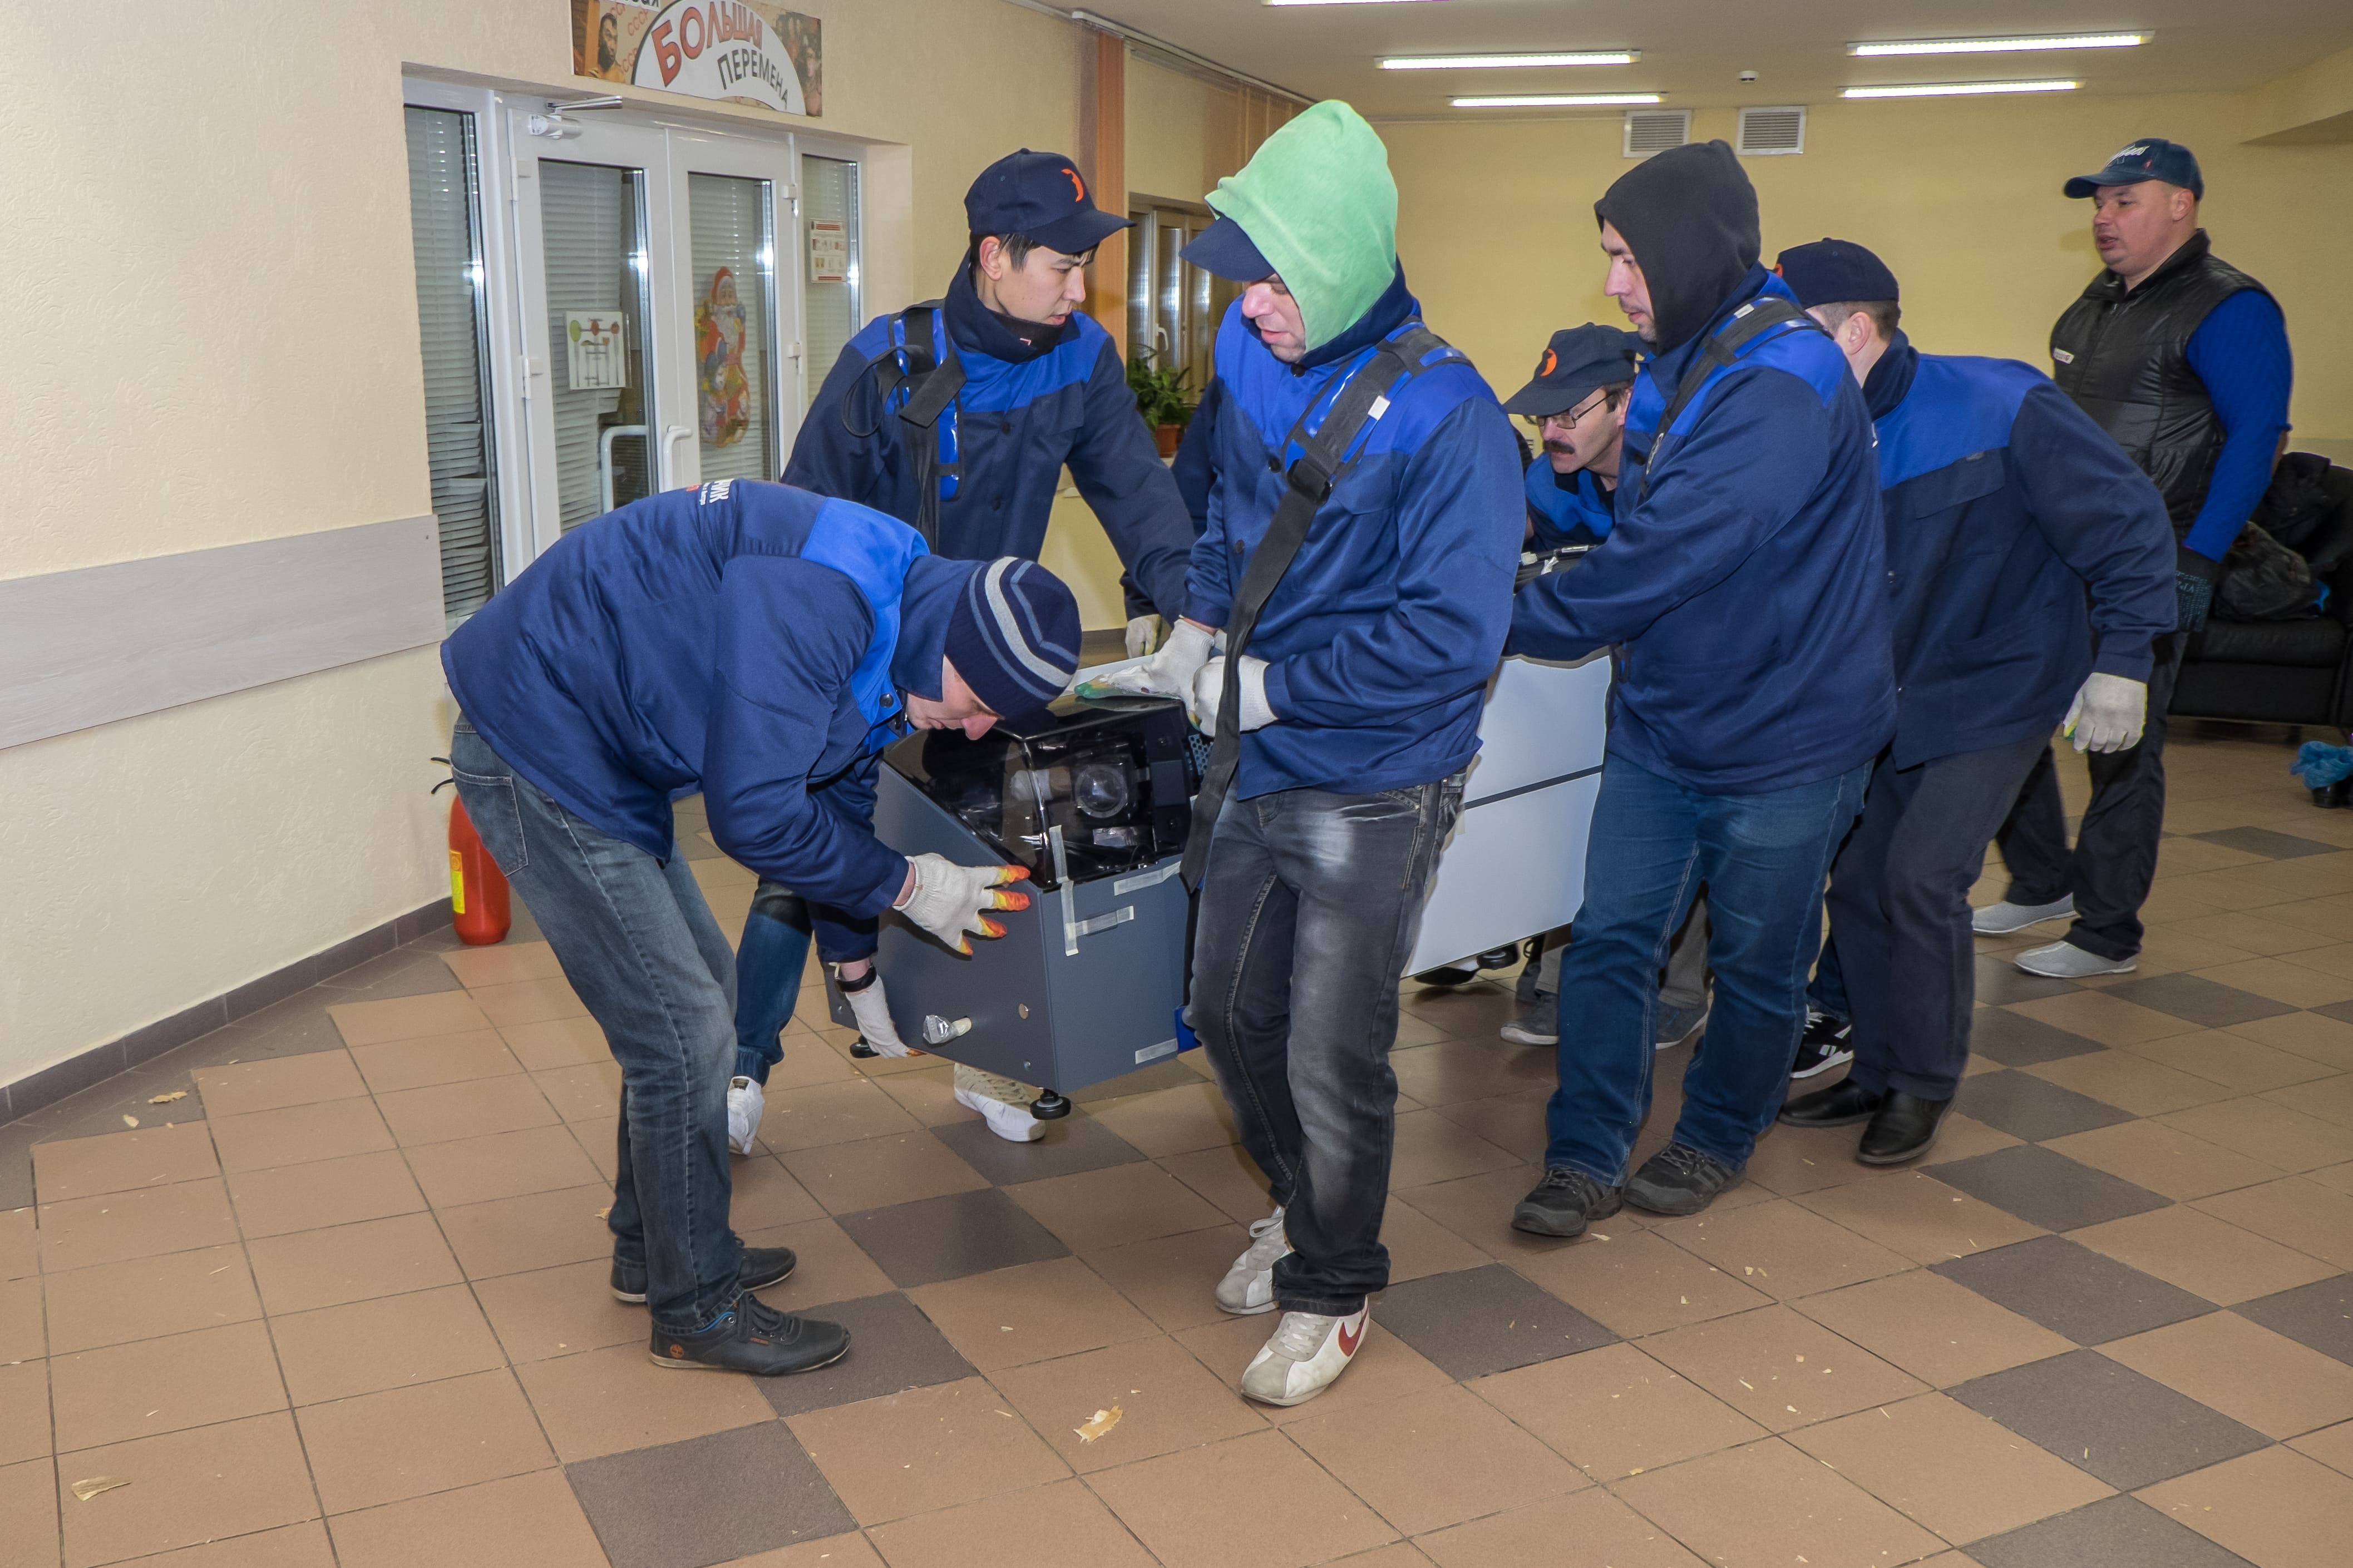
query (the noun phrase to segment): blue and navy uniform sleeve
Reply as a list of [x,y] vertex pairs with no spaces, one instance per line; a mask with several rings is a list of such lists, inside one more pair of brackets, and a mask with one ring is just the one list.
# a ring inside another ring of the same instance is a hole
[[2091,624],[2099,637],[2094,670],[2144,682],[2149,678],[2153,639],[2177,629],[2173,536],[2163,499],[2153,484],[2112,439],[2056,386],[2045,383],[2027,392],[2012,424],[2007,455],[2035,523],[2057,556],[2087,584]]
[[863,347],[879,325],[887,331],[887,320],[871,326],[845,347],[814,398],[801,424],[781,481],[822,495],[888,510],[885,491],[897,421],[883,412],[870,367],[870,350]]
[[2280,437],[2287,428],[2294,367],[2283,314],[2275,301],[2259,290],[2248,289],[2232,296],[2211,310],[2193,333],[2185,350],[2189,364],[2204,384],[2226,436],[2199,512],[2184,541],[2189,551],[2220,562],[2268,488]]
[[1185,575],[1194,531],[1183,499],[1138,412],[1115,346],[1106,339],[1085,390],[1084,421],[1066,461],[1080,492],[1102,523],[1130,578],[1171,619],[1181,614],[1185,600]]

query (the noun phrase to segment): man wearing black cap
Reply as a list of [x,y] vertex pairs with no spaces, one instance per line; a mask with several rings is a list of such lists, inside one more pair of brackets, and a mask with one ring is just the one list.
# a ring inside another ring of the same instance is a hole
[[[1611,538],[1572,571],[1537,578],[1515,597],[1510,651],[1568,659],[1615,643],[1623,656],[1586,868],[1585,897],[1562,967],[1558,1089],[1550,1100],[1545,1177],[1515,1208],[1513,1225],[1539,1234],[1573,1237],[1627,1201],[1661,1214],[1694,1214],[1740,1179],[1756,1138],[1778,1111],[1804,1017],[1803,994],[1831,856],[1858,812],[1871,760],[1894,730],[1894,702],[1880,516],[1868,411],[1838,349],[1759,265],[1757,197],[1730,147],[1720,141],[1667,151],[1624,174],[1596,205],[1611,293],[1651,351],[1630,399]],[[1673,1140],[1629,1178],[1626,1168],[1651,1101],[1657,970],[1701,883],[1708,888],[1715,994],[1705,1045],[1687,1072]]]
[[1866,1121],[1856,1157],[1866,1164],[1894,1164],[1926,1152],[1968,1061],[1975,954],[1968,900],[1991,837],[2063,717],[2075,747],[2099,758],[2131,747],[2140,731],[2152,641],[2172,630],[2172,542],[2158,492],[2119,447],[2036,369],[2012,361],[1917,353],[1899,327],[1898,282],[1878,257],[1855,243],[1828,239],[1783,251],[1777,268],[1797,299],[1838,341],[1874,416],[1894,609],[1898,727],[1874,767],[1862,816],[1832,866],[1823,968],[1843,979],[1855,1062],[1841,1083],[1789,1100],[1779,1120],[1797,1126],[1834,1126]]
[[[971,244],[943,300],[871,321],[843,350],[804,419],[783,477],[787,483],[874,507],[916,527],[935,552],[951,559],[1038,558],[1065,464],[1130,574],[1166,616],[1181,614],[1193,527],[1177,488],[1140,417],[1113,339],[1083,311],[1084,269],[1100,242],[1129,223],[1097,208],[1070,158],[1024,149],[988,166],[965,198]],[[742,944],[738,1063],[731,1094],[731,1137],[747,1153],[763,1112],[765,1074],[781,1055],[777,1036],[791,1015],[812,933],[821,958],[832,963],[867,1045],[884,1055],[904,1056],[871,959],[877,942],[872,921],[847,920],[771,881],[758,889]],[[958,1066],[955,1097],[1004,1139],[1033,1142],[1044,1130],[1028,1110],[1035,1093],[1010,1080]]]
[[2214,257],[2197,216],[2204,181],[2190,150],[2162,138],[2143,138],[2119,150],[2099,172],[2065,182],[2065,195],[2093,200],[2093,237],[2105,268],[2055,323],[2051,341],[2054,381],[2158,485],[2176,536],[2177,634],[2158,639],[2149,682],[2147,725],[2137,745],[2089,761],[2093,791],[2071,855],[2054,763],[2046,751],[1999,842],[2012,879],[2003,901],[1978,912],[1975,930],[1998,935],[2073,915],[2065,939],[2020,953],[2015,962],[2027,972],[2068,979],[2134,970],[2144,931],[2137,913],[2152,885],[2163,821],[2165,717],[2188,635],[2202,628],[2225,553],[2265,490],[2286,425],[2293,369],[2283,313],[2260,283]]

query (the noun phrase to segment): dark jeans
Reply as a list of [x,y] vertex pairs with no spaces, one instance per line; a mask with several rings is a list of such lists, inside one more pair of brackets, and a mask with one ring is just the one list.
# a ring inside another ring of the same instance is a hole
[[781,884],[762,878],[744,923],[735,960],[737,1047],[733,1073],[766,1083],[770,1069],[783,1056],[778,1036],[793,1015],[813,939],[822,959],[834,964],[871,957],[877,949],[878,921],[847,916],[838,910],[809,904]]
[[1247,1150],[1282,1204],[1292,1248],[1273,1269],[1275,1300],[1285,1310],[1349,1314],[1388,1282],[1388,1254],[1380,1240],[1392,1153],[1396,1079],[1388,1059],[1397,1034],[1398,978],[1418,935],[1429,879],[1461,804],[1461,776],[1370,795],[1298,789],[1227,802],[1218,820],[1200,891],[1188,1023],[1205,1044]]
[[1996,839],[2010,876],[2006,900],[2026,906],[2048,903],[2073,893],[2076,917],[2064,941],[2105,959],[2122,960],[2138,953],[2145,930],[2137,914],[2153,885],[2165,806],[2163,750],[2167,731],[2166,710],[2176,683],[2185,636],[2157,638],[2143,739],[2126,752],[2085,754],[2093,790],[2071,855],[2066,839],[2065,813],[2052,750],[2047,745]]
[[1803,1025],[1806,976],[1818,947],[1824,874],[1862,805],[1867,764],[1819,782],[1755,795],[1710,795],[1650,772],[1613,753],[1606,761],[1589,833],[1584,900],[1562,965],[1557,1061],[1560,1086],[1548,1105],[1546,1166],[1576,1169],[1610,1185],[1621,1183],[1651,1097],[1659,973],[1701,883],[1707,886],[1714,996],[1705,1043],[1683,1078],[1683,1105],[1673,1140],[1736,1168],[1745,1165],[1757,1135],[1778,1112]]
[[1932,1100],[1950,1100],[1968,1061],[1975,953],[1968,894],[1980,874],[1986,844],[2046,746],[2039,737],[1897,769],[1884,753],[1873,773],[1861,819],[1833,863],[1827,900],[1837,960],[1830,964],[1843,981],[1856,1057],[1848,1077],[1868,1091],[1897,1090]]
[[450,758],[460,797],[485,846],[529,909],[589,1013],[601,1026],[623,1075],[614,1200],[608,1217],[617,1260],[648,1269],[649,1306],[655,1328],[676,1334],[706,1327],[735,1300],[742,1246],[728,1224],[731,1194],[725,1100],[733,1039],[734,958],[683,858],[662,862],[577,817],[506,763],[462,719],[453,733]]

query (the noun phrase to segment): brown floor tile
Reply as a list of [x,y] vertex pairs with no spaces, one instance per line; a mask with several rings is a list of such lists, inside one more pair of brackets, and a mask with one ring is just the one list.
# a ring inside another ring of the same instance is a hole
[[2237,1094],[2278,1089],[2335,1076],[2336,1069],[2296,1054],[2263,1045],[2227,1030],[2218,1029],[2196,1036],[2178,1037],[2130,1047],[2133,1054],[2208,1079]]
[[740,1232],[746,1246],[791,1247],[797,1255],[797,1268],[789,1279],[759,1292],[763,1300],[784,1310],[801,1312],[833,1302],[863,1298],[892,1289],[892,1281],[834,1220],[821,1216],[795,1224]]
[[1135,1096],[1093,1112],[1103,1125],[1149,1157],[1171,1155],[1227,1145],[1238,1138],[1222,1093],[1213,1083],[1196,1083]]
[[1091,1268],[1164,1330],[1173,1331],[1226,1321],[1214,1300],[1215,1285],[1250,1242],[1246,1230],[1229,1222],[1218,1226],[1082,1254]]
[[2348,1421],[2294,1439],[2287,1446],[2345,1474],[2353,1475],[2353,1421]]
[[[318,1507],[290,1414],[280,1412],[79,1452],[61,1465],[58,1479],[68,1568],[81,1568],[264,1530],[317,1517]],[[101,1476],[132,1479],[132,1483],[80,1503],[68,1489],[76,1479]]]
[[2153,1059],[2137,1050],[2112,1049],[2030,1066],[2023,1070],[2045,1080],[2140,1117],[2158,1115],[2227,1098],[2233,1092],[2210,1079]]
[[1247,1223],[1268,1217],[1272,1206],[1266,1180],[1238,1146],[1227,1146],[1163,1158],[1155,1162],[1233,1219]]
[[617,1302],[609,1292],[609,1261],[598,1260],[480,1280],[471,1289],[509,1360],[517,1364],[615,1346],[644,1346],[650,1331],[644,1307]]
[[1458,1386],[1408,1396],[1381,1406],[1377,1421],[1338,1411],[1314,1415],[1285,1428],[1292,1439],[1404,1534],[1416,1534],[1578,1489],[1588,1484],[1583,1473],[1472,1392]]
[[1920,1173],[1902,1170],[1881,1181],[1849,1184],[1800,1197],[1799,1205],[1919,1264],[1934,1263],[2041,1235],[2039,1228]]
[[333,1568],[334,1562],[324,1521],[314,1520],[138,1559],[138,1568]]
[[1154,1568],[1154,1560],[1085,1485],[1072,1479],[945,1509],[877,1528],[871,1534],[894,1568],[1050,1568],[1056,1563],[1088,1568]]
[[1493,1261],[1488,1255],[1393,1195],[1385,1208],[1380,1238],[1390,1253],[1390,1282],[1395,1284],[1438,1274],[1482,1267]]
[[330,1526],[342,1568],[603,1568],[607,1561],[563,1474],[547,1470],[334,1518]]
[[2066,1157],[2179,1202],[2278,1178],[2280,1169],[2158,1121],[2136,1121],[2052,1140],[2046,1146]]
[[1516,1156],[1432,1110],[1409,1111],[1398,1116],[1390,1180],[1393,1188],[1419,1187],[1521,1163]]
[[288,1402],[268,1329],[259,1321],[248,1321],[58,1357],[49,1363],[59,1451],[96,1447],[287,1408]]
[[[779,1038],[782,1058],[771,1068],[767,1087],[770,1095],[823,1083],[868,1080],[856,1063],[816,1035],[790,1027]],[[935,1072],[944,1076],[944,1068],[920,1070],[913,1076],[928,1078]],[[959,1109],[961,1115],[975,1116]],[[936,1063],[939,1058],[924,1058]]]
[[1076,1258],[1029,1264],[918,1288],[908,1293],[961,1354],[984,1372],[1073,1353],[1153,1334],[1153,1323]]
[[[1382,1331],[1377,1303],[1373,1324],[1345,1374],[1309,1404],[1287,1408],[1256,1407],[1258,1415],[1277,1426],[1286,1426],[1309,1416],[1366,1411],[1401,1397],[1444,1386],[1454,1380],[1396,1335]],[[1226,1318],[1219,1322],[1173,1336],[1229,1387],[1238,1388],[1244,1369],[1279,1326],[1280,1316],[1272,1313],[1243,1318]]]
[[740,1234],[798,1224],[824,1217],[825,1210],[773,1157],[755,1155],[731,1159],[730,1223]]
[[52,1451],[54,1427],[48,1363],[40,1359],[0,1366],[0,1465],[10,1465],[47,1456]]
[[2338,1270],[2353,1270],[2353,1197],[2298,1178],[2292,1177],[2200,1200],[2196,1206],[2214,1216],[2289,1247],[2332,1264]]
[[195,1068],[192,1077],[211,1119],[363,1096],[369,1090],[346,1051],[328,1050],[276,1058]]
[[399,1151],[385,1151],[267,1170],[238,1173],[227,1178],[227,1188],[241,1230],[249,1239],[421,1211],[427,1205]]
[[1632,1345],[1620,1343],[1479,1379],[1467,1385],[1593,1478],[1605,1481],[1658,1468],[1765,1436],[1764,1429]]
[[51,1568],[59,1562],[58,1517],[59,1492],[53,1462],[47,1458],[0,1468],[0,1540],[10,1542],[29,1568]]
[[[921,1124],[931,1128],[980,1121],[978,1116],[955,1101],[953,1068],[944,1066],[913,1073],[895,1074],[871,1080]],[[828,1047],[811,1047],[810,1059],[839,1060]],[[847,1063],[840,1063],[842,1079],[860,1078]],[[772,1090],[778,1086],[776,1070],[772,1069],[770,1083]],[[833,1081],[823,1078],[813,1081]]]
[[1435,1107],[1513,1094],[1540,1085],[1548,1090],[1556,1080],[1555,1064],[1548,1053],[1532,1050],[1489,1035],[1486,1038],[1452,1040],[1415,1047],[1399,1047],[1389,1056],[1401,1092],[1426,1106]]
[[1543,1119],[1543,1100],[1529,1094],[1517,1095],[1458,1101],[1434,1108],[1442,1117],[1511,1154],[1516,1162],[1526,1163],[1541,1162],[1548,1140]]
[[36,1274],[40,1268],[34,1210],[28,1207],[0,1213],[0,1279],[22,1278]]
[[371,1091],[380,1096],[409,1089],[513,1075],[524,1069],[496,1030],[485,1029],[460,1034],[355,1047],[349,1053]]
[[2353,980],[2324,971],[2300,957],[2285,959],[2258,957],[2195,970],[2199,976],[2302,1009],[2353,999]]
[[361,1046],[427,1037],[460,1034],[490,1026],[491,1021],[470,993],[461,991],[337,1005],[327,1010],[347,1046]]
[[2353,1073],[2327,1078],[2325,1081],[2306,1082],[2268,1091],[2264,1098],[2344,1127],[2353,1127]]
[[1871,1409],[1790,1434],[1787,1441],[1948,1541],[1966,1542],[2024,1525],[2111,1495],[2109,1488],[2068,1463],[1942,1394],[1934,1394]]
[[[1262,1429],[1267,1423],[1230,1384],[1209,1373],[1201,1362],[1170,1338],[1156,1337],[993,1373],[990,1382],[1070,1467],[1082,1474]],[[1123,1413],[1117,1424],[1090,1443],[1076,1430],[1101,1411],[1116,1407]]]
[[430,1214],[396,1217],[257,1240],[247,1244],[253,1275],[266,1310],[274,1316],[459,1283],[462,1276]]
[[552,1125],[560,1120],[532,1078],[521,1074],[417,1088],[378,1095],[377,1101],[396,1142],[409,1147],[487,1136]]
[[1006,1194],[1075,1252],[1193,1230],[1225,1226],[1225,1217],[1216,1207],[1155,1163],[1145,1161],[1008,1186]]
[[2167,1515],[2262,1568],[2337,1568],[2343,1561],[2347,1541],[2353,1540],[2353,1479],[2291,1450],[2274,1447],[2146,1489],[2137,1496]]
[[2261,1096],[2220,1101],[2162,1116],[2164,1124],[2288,1172],[2353,1161],[2353,1131],[2299,1112]]
[[297,1413],[303,1441],[324,1508],[332,1515],[545,1468],[556,1462],[512,1372],[503,1368],[311,1405]]
[[242,1247],[233,1244],[48,1275],[39,1282],[46,1300],[49,1353],[58,1354],[260,1318],[260,1304]]
[[613,1200],[612,1190],[600,1184],[541,1193],[438,1210],[437,1216],[448,1245],[467,1276],[477,1279],[610,1257],[613,1238],[604,1217]]
[[549,943],[543,942],[502,943],[446,951],[439,955],[460,984],[469,988],[483,988],[522,981],[562,978],[563,970]]
[[716,1568],[889,1568],[862,1533],[848,1533],[808,1542],[720,1564]]
[[1838,1474],[1779,1440],[1767,1440],[1612,1484],[1611,1491],[1699,1553],[1718,1562],[1789,1563],[1801,1555],[1828,1563],[1903,1563],[1929,1554],[1944,1543]]
[[1430,1560],[1411,1542],[1400,1542],[1335,1561],[1331,1568],[1431,1568]]
[[2018,1138],[1957,1111],[1948,1113],[1942,1122],[1935,1147],[1916,1162],[1919,1168],[1931,1169],[1937,1165],[2012,1147],[2021,1142]]
[[39,1359],[47,1353],[41,1280],[36,1277],[0,1283],[0,1363]]
[[851,1213],[981,1188],[988,1184],[928,1131],[917,1131],[781,1154],[787,1171],[831,1214]]
[[2122,1046],[2197,1031],[2201,1026],[2095,991],[2082,989],[2073,994],[2010,1005],[2010,1011],[2111,1047]]
[[2209,940],[2261,955],[2278,955],[2335,944],[2339,939],[2327,932],[2306,929],[2254,915],[2218,911],[2168,922],[2168,929],[2173,933],[2197,940]]
[[214,1178],[43,1205],[39,1212],[43,1267],[51,1273],[227,1243],[237,1237],[223,1181]]
[[921,1124],[892,1096],[866,1079],[854,1077],[843,1081],[813,1083],[783,1091],[772,1087],[759,1131],[760,1141],[774,1152],[797,1151],[914,1130]]
[[1775,1125],[1761,1137],[1746,1169],[1747,1183],[1785,1197],[1882,1176],[1883,1173],[1860,1164],[1852,1158],[1859,1132],[1855,1128],[1817,1129]]
[[1395,1532],[1380,1517],[1280,1434],[1264,1432],[1174,1453],[1098,1474],[1089,1483],[1166,1568],[1293,1568],[1373,1548],[1394,1539]]
[[427,1200],[438,1208],[444,1208],[594,1184],[604,1179],[577,1140],[562,1125],[547,1125],[519,1131],[429,1144],[404,1151],[407,1164]]
[[1639,1336],[1740,1312],[1769,1301],[1765,1292],[1655,1233],[1617,1229],[1613,1219],[1599,1232],[1555,1250],[1527,1253],[1505,1259],[1514,1270],[1620,1335]]
[[1777,1306],[1660,1334],[1643,1342],[1641,1349],[1769,1430],[1784,1431],[1926,1391],[1923,1384],[1789,1308]]
[[2100,1352],[2277,1440],[2295,1436],[2353,1417],[2353,1368],[2226,1310],[2102,1345]]
[[2323,1167],[2304,1173],[2304,1179],[2339,1193],[2353,1193],[2353,1163]]
[[1512,1230],[1509,1222],[1514,1207],[1542,1174],[1540,1167],[1518,1164],[1458,1180],[1409,1188],[1392,1187],[1391,1199],[1412,1206],[1446,1230],[1493,1257],[1508,1262],[1558,1252],[1571,1244]]
[[587,1016],[587,1010],[565,979],[559,977],[516,981],[499,984],[470,988],[468,993],[491,1024],[503,1027],[522,1026],[561,1018]]
[[977,1377],[793,1416],[787,1424],[856,1519],[870,1525],[1029,1488],[1068,1477],[1069,1469],[1025,1423],[1004,1409],[996,1389]]
[[373,1100],[363,1098],[325,1101],[245,1114],[213,1118],[210,1124],[224,1171],[231,1173],[269,1169],[394,1148],[394,1140]]
[[600,1455],[677,1441],[772,1418],[774,1414],[748,1378],[731,1374],[684,1373],[653,1364],[640,1340],[628,1344],[525,1363],[515,1370],[559,1458],[567,1464]]
[[45,1204],[212,1177],[220,1173],[206,1123],[197,1121],[35,1144],[32,1151],[35,1183],[39,1201]]
[[490,1370],[504,1364],[500,1344],[467,1287],[452,1286],[276,1318],[270,1326],[288,1392],[298,1407]]
[[2338,1271],[2335,1268],[2211,1215],[2192,1205],[2177,1205],[2072,1232],[2071,1239],[2207,1300],[2228,1305],[2312,1282]]
[[1657,1226],[1655,1233],[1764,1293],[1784,1300],[1904,1270],[1908,1258],[1788,1200],[1775,1200],[1722,1212],[1715,1210]]
[[513,1055],[526,1070],[538,1070],[611,1058],[609,1047],[601,1029],[592,1018],[582,1016],[507,1026],[498,1031]]
[[622,1073],[617,1062],[591,1062],[533,1072],[531,1079],[565,1123],[580,1124],[618,1118]]
[[[2353,1025],[2315,1013],[2300,1012],[2231,1026],[2230,1033],[2295,1054],[2342,1071],[2353,1071]],[[2345,952],[2353,952],[2353,944],[2346,944]]]
[[1604,1490],[1592,1489],[1456,1526],[1421,1538],[1416,1544],[1440,1568],[1703,1568],[1703,1563],[1660,1529]]

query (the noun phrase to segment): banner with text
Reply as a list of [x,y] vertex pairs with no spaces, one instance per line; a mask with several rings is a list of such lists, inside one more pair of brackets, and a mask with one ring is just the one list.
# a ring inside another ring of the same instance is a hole
[[788,113],[816,117],[822,111],[820,19],[772,5],[741,0],[572,0],[574,70],[577,76],[711,99],[754,104]]

